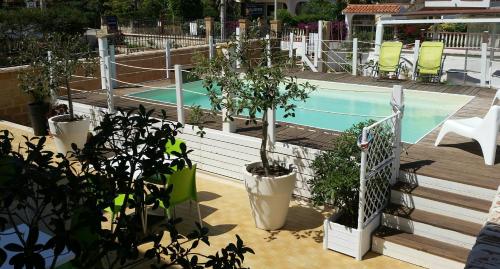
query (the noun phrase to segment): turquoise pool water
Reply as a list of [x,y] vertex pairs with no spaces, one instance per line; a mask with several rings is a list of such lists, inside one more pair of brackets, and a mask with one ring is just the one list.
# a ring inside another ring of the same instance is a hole
[[[316,91],[312,92],[306,102],[297,103],[298,107],[294,118],[284,118],[282,109],[277,111],[277,120],[307,126],[330,130],[343,131],[356,123],[370,119],[378,120],[391,114],[390,98],[392,93],[390,88],[309,80],[310,83],[318,87]],[[405,90],[405,109],[402,132],[402,141],[409,143],[415,143],[473,98],[463,95],[436,93],[411,90]],[[185,106],[198,105],[206,109],[210,109],[210,102],[200,80],[183,84]],[[156,89],[131,94],[128,96],[149,100],[175,104],[176,100],[175,89]]]

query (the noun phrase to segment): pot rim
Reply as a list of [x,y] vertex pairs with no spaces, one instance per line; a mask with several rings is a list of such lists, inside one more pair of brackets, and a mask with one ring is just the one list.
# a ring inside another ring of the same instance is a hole
[[75,120],[73,121],[54,121],[54,119],[61,117],[66,117],[70,115],[68,114],[64,114],[60,115],[57,115],[49,118],[48,121],[54,123],[58,124],[63,123],[77,122],[84,121],[88,121],[91,119],[87,118],[89,117],[83,116],[80,118],[75,118]]
[[296,173],[295,168],[292,164],[291,167],[292,168],[291,172],[285,175],[279,176],[271,176],[265,177],[267,176],[261,176],[253,174],[247,170],[248,167],[254,165],[260,164],[263,162],[259,161],[253,161],[255,162],[248,163],[244,165],[245,167],[244,172],[247,175],[257,178],[262,179],[267,179],[276,180],[291,177],[289,176],[294,176]]

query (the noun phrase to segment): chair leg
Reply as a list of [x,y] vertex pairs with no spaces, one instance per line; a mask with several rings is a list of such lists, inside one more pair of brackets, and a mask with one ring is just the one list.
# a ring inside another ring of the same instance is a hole
[[142,214],[142,219],[143,231],[145,235],[147,231],[147,224],[148,226],[147,219],[148,218],[147,211],[147,206],[144,206]]
[[496,139],[492,140],[493,144],[489,141],[485,141],[477,140],[479,143],[480,144],[484,159],[486,165],[494,165],[495,163],[496,151],[497,147],[496,143]]
[[434,145],[437,146],[438,146],[444,137],[449,131],[449,127],[448,126],[445,122],[441,128]]
[[115,217],[115,213],[112,209],[111,216],[111,232],[113,232],[114,228],[114,221]]
[[203,229],[203,224],[202,220],[201,215],[199,204],[200,203],[196,201],[197,210],[199,218],[200,225]]

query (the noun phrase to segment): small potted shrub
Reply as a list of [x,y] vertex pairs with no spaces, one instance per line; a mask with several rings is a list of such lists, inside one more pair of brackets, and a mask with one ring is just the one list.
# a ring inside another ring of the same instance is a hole
[[367,121],[353,126],[334,139],[330,150],[325,151],[316,157],[312,165],[314,171],[314,175],[313,179],[309,181],[311,188],[312,200],[315,205],[320,205],[329,207],[333,207],[335,211],[331,217],[325,220],[324,227],[325,231],[324,242],[325,247],[348,255],[357,257],[359,242],[358,220],[360,177],[361,150],[357,143],[364,127],[371,125],[375,121]]
[[71,145],[74,144],[81,149],[87,140],[90,123],[90,119],[74,114],[70,82],[73,76],[78,72],[82,72],[87,76],[93,73],[93,69],[96,63],[96,57],[94,57],[88,46],[84,44],[79,36],[55,34],[48,37],[46,41],[48,50],[52,51],[52,58],[50,62],[52,78],[56,86],[64,88],[66,92],[68,104],[68,114],[54,116],[49,119],[50,132],[54,137],[57,151],[64,154],[72,150]]
[[50,77],[50,71],[47,57],[47,53],[41,50],[37,40],[28,38],[23,44],[23,47],[17,60],[22,63],[28,63],[27,67],[21,70],[18,77],[20,89],[31,97],[32,102],[28,104],[28,108],[29,116],[34,133],[37,136],[44,136],[48,134],[47,116],[50,109],[50,102],[49,98],[54,87],[54,86]]
[[[232,121],[236,115],[241,115],[247,118],[246,124],[252,123],[259,124],[261,129],[260,160],[246,165],[243,169],[243,176],[250,201],[253,216],[257,227],[266,230],[275,230],[281,228],[285,223],[292,192],[296,181],[296,174],[292,167],[286,164],[275,162],[269,154],[268,127],[270,114],[279,108],[283,109],[284,117],[293,116],[297,102],[303,101],[308,97],[308,93],[315,88],[308,83],[299,84],[296,78],[286,76],[286,63],[278,59],[272,51],[268,51],[269,40],[258,38],[252,39],[243,34],[240,40],[240,46],[236,49],[236,43],[229,43],[226,53],[217,54],[212,60],[200,59],[201,63],[195,68],[195,73],[203,79],[214,111],[224,111],[226,121]],[[232,68],[236,60],[239,60],[243,73]],[[273,66],[269,66],[267,62],[270,57]]]

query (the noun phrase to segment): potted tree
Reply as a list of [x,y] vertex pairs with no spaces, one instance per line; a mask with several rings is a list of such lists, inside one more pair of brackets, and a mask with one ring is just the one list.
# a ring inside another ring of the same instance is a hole
[[50,71],[46,52],[40,49],[40,45],[36,39],[28,38],[23,43],[23,48],[17,60],[22,63],[28,63],[27,67],[22,69],[18,77],[20,89],[25,93],[31,96],[32,102],[28,104],[29,117],[31,121],[31,125],[36,136],[44,136],[48,134],[47,116],[50,109],[50,102],[49,98],[54,87],[54,86],[50,77]]
[[[229,42],[226,52],[217,54],[211,61],[202,57],[199,64],[195,70],[195,74],[203,79],[214,111],[223,112],[226,123],[233,121],[236,115],[246,116],[246,124],[251,123],[260,125],[261,131],[260,160],[246,165],[243,170],[243,176],[256,226],[261,229],[272,230],[281,228],[285,222],[292,193],[296,179],[296,175],[292,167],[285,164],[274,161],[269,154],[268,132],[269,118],[279,108],[285,117],[293,116],[297,103],[305,100],[314,88],[308,82],[300,84],[297,79],[286,75],[286,62],[270,49],[270,41],[263,38],[250,38],[251,34],[241,36],[239,42]],[[236,61],[240,62],[241,69],[236,71],[233,67]]]
[[[331,150],[324,151],[313,160],[312,167],[314,171],[314,176],[309,182],[311,189],[312,200],[314,204],[328,207],[332,207],[335,211],[324,223],[324,247],[330,249],[352,256],[358,257],[360,245],[364,243],[358,228],[358,218],[360,183],[360,175],[361,149],[358,145],[358,140],[364,128],[374,123],[373,119],[368,121],[356,124],[335,138],[332,143]],[[377,184],[383,184],[387,187],[387,181],[377,179],[372,183]],[[381,190],[385,186],[380,186]]]
[[77,72],[81,72],[86,76],[93,74],[96,63],[96,58],[88,46],[82,42],[81,37],[76,35],[53,34],[46,38],[47,49],[52,52],[52,57],[49,63],[53,82],[57,87],[64,88],[67,97],[68,107],[68,114],[54,116],[49,119],[50,132],[54,137],[55,144],[58,152],[65,154],[72,149],[71,146],[74,142],[78,148],[82,148],[86,141],[90,125],[90,119],[74,114],[73,102],[70,84],[73,77]]

